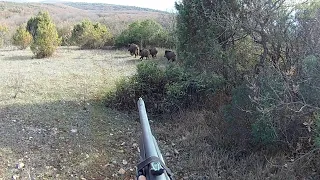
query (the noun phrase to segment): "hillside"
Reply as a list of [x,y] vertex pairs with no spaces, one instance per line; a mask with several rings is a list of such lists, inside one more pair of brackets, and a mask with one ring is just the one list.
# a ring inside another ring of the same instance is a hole
[[129,6],[113,5],[109,4],[95,3],[83,3],[61,2],[51,3],[54,1],[46,1],[46,3],[29,3],[9,2],[5,2],[1,1],[0,4],[0,24],[4,24],[10,28],[15,29],[19,24],[26,23],[29,18],[35,15],[40,11],[48,11],[58,27],[67,26],[72,26],[77,23],[84,19],[88,19],[106,24],[115,34],[119,33],[121,28],[122,29],[128,24],[136,20],[147,19],[153,19],[157,21],[161,24],[165,26],[168,22],[169,18],[169,14],[166,12],[144,8]]
[[162,11],[151,9],[138,7],[132,6],[115,5],[111,4],[93,3],[69,2],[62,2],[63,4],[76,8],[85,10],[94,11],[101,13],[106,12],[115,11],[119,12],[120,11],[133,11],[150,12],[154,12],[165,13]]

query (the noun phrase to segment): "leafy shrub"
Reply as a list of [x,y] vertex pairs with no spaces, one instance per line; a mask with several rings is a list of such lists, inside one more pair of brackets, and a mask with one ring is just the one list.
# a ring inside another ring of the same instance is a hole
[[30,19],[27,24],[27,29],[29,32],[33,37],[33,41],[30,48],[37,58],[42,58],[47,57],[52,55],[60,44],[61,40],[62,39],[58,38],[58,34],[55,25],[52,21],[50,16],[48,12],[40,12],[37,16]]
[[14,35],[13,36],[13,45],[17,46],[21,49],[26,49],[32,42],[32,38],[31,34],[27,31],[25,26],[23,25],[21,25],[16,31]]
[[0,47],[2,47],[4,45],[5,41],[5,37],[9,31],[8,29],[9,28],[3,25],[0,25]]
[[168,47],[172,47],[172,43],[173,37],[170,37],[168,32],[158,23],[153,20],[145,20],[143,21],[137,21],[130,24],[127,29],[124,30],[115,40],[115,45],[118,46],[124,46],[131,43],[139,44],[141,47],[152,46]]
[[107,97],[107,106],[114,106],[119,109],[124,110],[129,110],[136,109],[136,100],[140,97],[144,98],[144,100],[150,112],[155,113],[159,113],[172,112],[182,108],[186,108],[199,107],[195,104],[200,104],[202,107],[208,94],[214,94],[221,86],[224,81],[220,77],[213,75],[213,76],[201,75],[195,75],[182,69],[182,68],[172,65],[164,69],[157,66],[157,64],[150,62],[140,63],[137,68],[137,73],[132,77],[128,79],[124,79],[117,83],[115,91],[108,94]]
[[314,139],[316,147],[320,148],[320,113],[318,112],[319,113],[315,113],[314,117],[315,121],[315,126]]
[[67,46],[72,45],[71,39],[72,31],[72,27],[66,26],[62,26],[64,27],[57,28],[57,30],[59,38],[61,38],[61,46]]
[[[306,151],[313,147],[313,141],[315,144],[319,143],[318,126],[318,116],[314,117],[314,112],[319,109],[320,93],[318,86],[320,77],[320,61],[314,56],[307,56],[302,62],[301,69],[298,74],[290,71],[288,74],[281,73],[279,69],[269,64],[261,74],[251,78],[242,86],[237,87],[233,92],[232,97],[232,103],[225,108],[226,112],[225,118],[230,122],[230,127],[231,131],[234,135],[235,141],[239,141],[242,139],[249,139],[248,144],[259,145],[267,145],[270,147],[286,148],[292,151]],[[240,136],[246,133],[246,137]]]
[[111,45],[113,40],[112,35],[109,30],[106,26],[99,23],[94,23],[88,20],[85,20],[80,23],[74,26],[73,30],[72,31],[72,40],[79,46],[84,49],[92,49],[101,48],[106,45]]

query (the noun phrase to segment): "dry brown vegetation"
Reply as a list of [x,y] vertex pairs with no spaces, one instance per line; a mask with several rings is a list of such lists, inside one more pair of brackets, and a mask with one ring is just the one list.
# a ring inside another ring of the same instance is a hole
[[[95,50],[87,51],[71,48],[59,48],[53,57],[44,59],[33,59],[33,55],[30,50],[0,49],[1,80],[0,91],[0,130],[1,134],[0,147],[0,179],[10,179],[14,176],[18,179],[78,179],[82,178],[89,179],[113,179],[113,176],[118,176],[118,171],[121,167],[127,171],[126,176],[133,177],[135,164],[137,159],[137,152],[133,144],[138,139],[135,131],[136,123],[126,114],[106,109],[100,101],[106,91],[112,89],[116,80],[122,77],[131,75],[135,70],[135,64],[140,62],[132,59],[125,51]],[[127,164],[122,162],[127,160]]]
[[0,24],[4,24],[9,27],[15,29],[19,25],[26,22],[31,17],[36,15],[40,11],[48,11],[57,27],[72,26],[77,23],[84,19],[88,19],[94,21],[101,22],[107,25],[111,30],[115,34],[119,34],[128,24],[137,20],[148,19],[152,19],[156,20],[162,24],[162,25],[166,25],[169,19],[169,15],[165,12],[142,8],[135,7],[114,5],[102,4],[69,3],[57,3],[53,4],[41,3],[22,3],[4,2],[0,2]]

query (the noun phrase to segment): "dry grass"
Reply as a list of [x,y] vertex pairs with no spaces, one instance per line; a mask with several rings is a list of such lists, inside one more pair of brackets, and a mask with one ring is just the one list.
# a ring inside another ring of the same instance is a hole
[[[113,88],[116,80],[122,77],[132,75],[135,71],[136,64],[140,61],[131,57],[126,50],[121,51],[101,50],[79,50],[74,47],[59,48],[54,57],[43,59],[35,59],[29,50],[0,49],[0,81],[0,147],[0,179],[10,179],[15,175],[22,179],[133,179],[138,155],[133,143],[137,143],[140,125],[135,120],[137,116],[132,116],[105,108],[101,101],[106,92]],[[226,138],[225,133],[226,124],[222,119],[219,111],[184,111],[160,121],[154,121],[150,118],[153,131],[159,143],[167,164],[173,171],[178,179],[242,179],[246,180],[257,179],[319,179],[319,149],[297,159],[293,159],[285,154],[270,156],[261,152],[253,152],[235,150],[227,151],[220,146]],[[150,61],[157,61],[163,66],[169,63],[162,57],[163,49],[161,49],[158,58]],[[120,168],[126,169],[124,177],[117,173]],[[25,166],[21,170],[16,167],[21,161]],[[123,164],[122,160],[126,160],[129,164]],[[220,101],[224,101],[224,97],[219,97]]]
[[268,155],[265,151],[252,152],[249,150],[226,150],[221,147],[221,143],[227,138],[224,133],[225,124],[219,112],[201,111],[184,111],[177,114],[173,115],[168,120],[153,124],[155,133],[160,140],[160,147],[165,149],[166,152],[169,152],[166,157],[167,164],[173,171],[179,179],[190,179],[194,180],[207,179],[237,179],[250,180],[273,179],[290,179],[294,180],[305,179],[318,179],[320,170],[318,161],[320,149],[311,152],[300,159],[293,158],[285,153],[281,153],[274,155]]
[[[69,48],[59,48],[54,57],[43,59],[34,59],[31,50],[0,49],[0,65],[2,69],[0,73],[0,122],[0,179],[9,179],[16,174],[21,179],[71,179],[79,179],[83,178],[90,179],[112,179],[119,176],[117,172],[120,168],[124,168],[128,173],[118,178],[122,179],[135,176],[131,170],[136,166],[137,150],[131,146],[136,142],[136,122],[130,117],[125,114],[106,109],[100,101],[105,92],[113,88],[116,80],[124,76],[133,75],[137,62],[125,51],[95,50],[79,50],[73,46]],[[15,166],[20,162],[25,163],[24,168],[19,169]],[[129,161],[126,165],[122,164],[122,160]]]
[[[66,48],[61,48],[56,52],[55,56],[47,59],[33,59],[33,55],[30,50],[20,51],[21,50],[10,51],[0,50],[0,59],[1,67],[5,67],[0,73],[3,82],[1,86],[0,98],[2,99],[1,104],[26,103],[28,102],[37,103],[60,100],[62,99],[68,101],[79,99],[87,99],[100,98],[107,91],[114,87],[114,83],[119,77],[132,75],[135,71],[135,65],[140,61],[131,61],[131,57],[121,51],[112,52],[103,50],[78,50],[74,47]],[[19,92],[14,99],[16,92]]]

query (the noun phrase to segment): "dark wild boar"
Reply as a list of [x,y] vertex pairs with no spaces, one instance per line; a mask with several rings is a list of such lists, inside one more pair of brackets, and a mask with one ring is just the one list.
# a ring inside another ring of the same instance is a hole
[[149,48],[150,55],[151,53],[152,58],[155,58],[158,52],[158,50],[154,47],[150,49]]
[[139,46],[135,44],[132,43],[132,44],[127,45],[129,46],[128,51],[129,51],[131,56],[135,55],[135,57],[139,55]]
[[143,59],[145,56],[147,60],[149,57],[149,51],[146,49],[142,49],[144,50],[140,50],[140,57],[141,55],[140,59]]
[[173,51],[167,50],[165,50],[165,53],[164,58],[165,56],[168,60],[169,61],[170,60],[175,61],[176,59],[176,55]]

